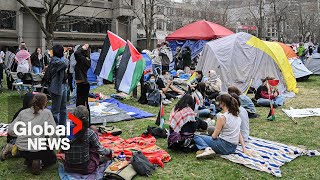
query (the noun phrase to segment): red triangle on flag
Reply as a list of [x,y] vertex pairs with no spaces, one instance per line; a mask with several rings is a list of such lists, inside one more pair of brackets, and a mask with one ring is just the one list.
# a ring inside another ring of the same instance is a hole
[[107,32],[110,43],[113,51],[122,47],[125,47],[126,45],[126,41],[122,39],[122,38],[115,34],[110,31]]
[[138,51],[132,44],[128,39],[128,45],[130,50],[131,56],[133,62],[136,62],[144,58],[142,56]]

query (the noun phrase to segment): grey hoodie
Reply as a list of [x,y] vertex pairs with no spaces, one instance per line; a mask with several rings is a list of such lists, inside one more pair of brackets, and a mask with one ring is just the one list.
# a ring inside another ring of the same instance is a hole
[[49,92],[58,95],[62,95],[62,84],[63,84],[67,83],[65,82],[67,78],[66,75],[66,68],[68,67],[68,63],[70,63],[66,60],[63,60],[60,58],[53,56],[55,57],[52,57],[49,67],[50,79],[49,89],[48,87]]

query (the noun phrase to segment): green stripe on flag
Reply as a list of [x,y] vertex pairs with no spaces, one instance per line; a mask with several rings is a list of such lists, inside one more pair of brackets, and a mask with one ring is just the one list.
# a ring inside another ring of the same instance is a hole
[[142,59],[138,61],[137,60],[134,72],[132,78],[132,80],[129,92],[131,92],[137,85],[141,78],[143,74],[144,69],[146,64],[144,59]]

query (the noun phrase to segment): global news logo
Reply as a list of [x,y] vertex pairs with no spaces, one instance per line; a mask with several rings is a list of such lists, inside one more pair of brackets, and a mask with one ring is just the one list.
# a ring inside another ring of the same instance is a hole
[[[28,150],[30,151],[53,150],[59,150],[60,148],[63,150],[70,150],[70,140],[68,137],[76,135],[80,131],[82,130],[82,121],[70,113],[68,113],[68,118],[73,122],[74,126],[71,126],[71,122],[69,120],[66,124],[66,126],[60,125],[55,126],[48,123],[49,122],[44,122],[43,126],[41,125],[36,125],[32,126],[32,122],[25,123],[20,121],[15,123],[13,127],[14,133],[18,136],[26,136],[28,141]],[[71,132],[71,127],[73,127],[72,130],[72,135]]]

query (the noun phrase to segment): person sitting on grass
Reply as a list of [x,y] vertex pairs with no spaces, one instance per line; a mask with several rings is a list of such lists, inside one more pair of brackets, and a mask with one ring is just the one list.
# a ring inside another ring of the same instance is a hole
[[[35,140],[39,138],[45,138],[44,134],[39,136],[34,134],[28,135],[16,135],[14,131],[14,125],[18,122],[23,122],[26,124],[31,121],[31,126],[32,130],[35,126],[40,126],[44,129],[44,123],[46,122],[55,128],[56,126],[53,116],[49,109],[45,109],[47,102],[47,98],[45,94],[41,93],[35,95],[34,95],[32,107],[26,109],[21,111],[14,121],[9,125],[8,132],[11,136],[17,136],[16,142],[15,145],[18,147],[21,157],[25,158],[27,166],[32,168],[31,170],[34,175],[39,175],[42,166],[46,167],[52,165],[56,163],[56,156],[53,150],[40,150],[34,149],[31,145],[31,149],[28,149],[28,139],[32,139]],[[17,129],[21,132],[21,130]]]
[[[3,148],[1,152],[1,160],[4,160],[12,155],[12,156],[16,156],[14,155],[18,152],[12,153],[13,147],[14,149],[15,143],[17,138],[8,134],[7,137],[7,143]],[[33,100],[34,94],[32,93],[26,93],[24,96],[23,103],[23,107],[18,110],[13,117],[12,122],[14,121],[21,111],[26,109],[32,107]]]
[[221,91],[221,89],[222,83],[220,79],[214,70],[210,70],[208,74],[208,78],[205,82],[206,84],[206,94],[207,94],[209,99],[213,100],[214,99],[218,96]]
[[217,100],[224,113],[217,118],[217,122],[213,133],[211,136],[205,135],[195,135],[194,140],[197,147],[200,151],[196,155],[197,158],[206,158],[210,157],[215,154],[219,154],[226,155],[234,153],[240,141],[244,153],[247,153],[244,142],[243,138],[240,132],[241,120],[239,116],[239,108],[237,100],[228,94],[223,94],[219,96],[218,95]]
[[170,100],[172,98],[181,98],[182,96],[185,92],[182,90],[181,90],[173,85],[173,81],[169,78],[171,78],[171,76],[168,71],[164,71],[166,70],[162,71],[162,76],[161,76],[157,79],[156,83],[161,91],[165,95],[166,99]]
[[272,91],[273,91],[270,84],[269,85],[268,80],[273,80],[276,78],[272,77],[267,77],[264,79],[262,79],[262,85],[258,87],[257,91],[255,95],[255,100],[257,100],[257,105],[264,107],[269,107],[271,103],[272,103],[275,108],[279,106],[283,106],[284,104],[284,97],[280,95],[278,90],[276,90],[273,94]]
[[243,107],[248,113],[249,118],[255,118],[259,116],[256,112],[255,106],[251,99],[240,91],[237,87],[233,86],[232,86],[228,88],[228,92],[229,94],[234,93],[238,95],[240,102],[241,107]]
[[90,174],[96,171],[96,170],[99,165],[100,157],[99,155],[106,156],[111,158],[112,152],[111,150],[103,147],[99,141],[97,133],[93,130],[89,128],[89,112],[86,106],[81,105],[75,108],[74,115],[82,121],[82,128],[74,137],[70,143],[70,149],[65,151],[65,161],[64,165],[66,172],[72,173],[85,174],[83,175]]
[[[230,93],[231,96],[237,100],[239,107],[239,116],[241,119],[240,131],[244,141],[247,142],[248,142],[249,136],[249,129],[250,131],[249,124],[249,119],[247,111],[241,106],[240,105],[240,101],[238,95],[234,93]],[[215,127],[213,126],[209,126],[208,129],[208,134],[211,136],[213,133],[215,129]]]
[[[196,106],[195,110],[197,111],[198,117],[209,117],[212,119],[215,114],[215,105],[213,104],[210,105],[210,108],[206,107],[205,104],[206,99],[205,88],[205,83],[201,82],[198,84],[197,85],[195,90],[192,94],[193,99],[194,98],[196,102]],[[209,109],[211,108],[212,110]]]
[[207,123],[201,120],[196,119],[194,110],[195,106],[195,102],[194,98],[190,95],[186,94],[181,98],[172,110],[170,114],[169,123],[170,121],[170,133],[168,139],[168,148],[173,149],[178,149],[183,150],[180,143],[186,140],[187,139],[191,139],[192,141],[192,138],[197,129],[201,129],[206,130],[207,128]]

